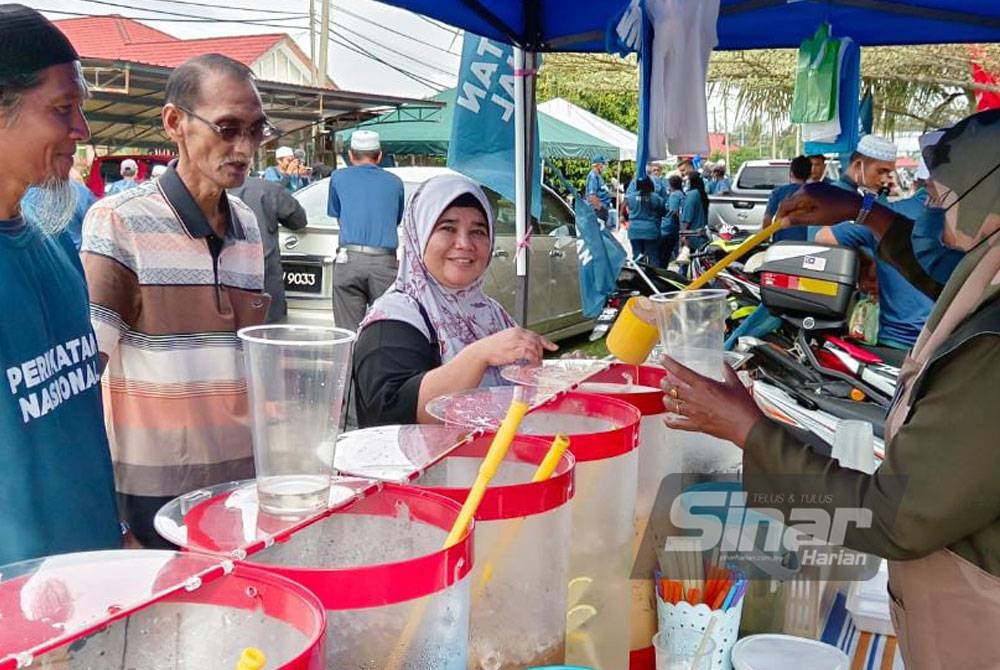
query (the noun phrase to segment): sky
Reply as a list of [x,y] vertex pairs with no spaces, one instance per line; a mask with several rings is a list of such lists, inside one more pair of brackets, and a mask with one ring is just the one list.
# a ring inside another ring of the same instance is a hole
[[[409,12],[370,0],[331,0],[331,41],[329,57],[329,74],[341,89],[422,98],[454,85],[462,46],[462,33],[456,29]],[[81,15],[117,14],[137,19],[157,29],[182,38],[285,32],[293,37],[306,54],[310,53],[308,22],[310,0],[286,0],[280,4],[270,0],[143,0],[139,10],[137,2],[125,0],[27,0],[27,4],[41,11],[54,20]],[[318,20],[320,0],[315,0]],[[247,20],[257,22],[252,24],[234,22]]]

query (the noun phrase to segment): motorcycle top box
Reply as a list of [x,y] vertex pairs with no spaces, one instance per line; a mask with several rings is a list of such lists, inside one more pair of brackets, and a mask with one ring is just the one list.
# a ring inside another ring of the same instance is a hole
[[773,314],[795,316],[810,316],[821,319],[846,320],[857,277],[859,264],[856,251],[848,248],[827,246],[810,242],[782,241],[771,245],[766,252],[764,260],[759,269],[762,302]]

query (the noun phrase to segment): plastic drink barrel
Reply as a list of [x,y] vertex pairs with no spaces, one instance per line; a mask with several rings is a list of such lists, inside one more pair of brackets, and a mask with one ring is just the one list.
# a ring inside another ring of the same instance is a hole
[[634,670],[653,670],[656,661],[650,640],[657,630],[657,615],[653,576],[656,565],[653,553],[636,561],[661,482],[666,476],[680,472],[681,460],[677,449],[670,448],[668,441],[670,432],[663,422],[666,412],[661,384],[666,372],[662,367],[629,365],[615,362],[606,370],[588,379],[579,386],[578,390],[612,398],[631,404],[641,413],[638,458],[638,473],[632,546],[633,570],[631,578],[630,654],[629,669]]
[[[564,662],[566,625],[566,590],[568,581],[571,514],[570,501],[573,495],[574,458],[565,453],[551,478],[532,483],[533,475],[549,448],[549,442],[536,438],[517,436],[484,497],[476,515],[475,566],[471,576],[471,619],[468,669],[514,670],[536,665]],[[483,435],[464,445],[419,477],[413,484],[464,503],[492,439]]]
[[566,393],[528,413],[521,425],[521,434],[542,436],[549,443],[558,432],[569,434],[571,451],[576,459],[576,491],[572,504],[570,575],[568,598],[566,662],[596,668],[627,668],[629,653],[629,615],[632,531],[636,490],[640,412],[625,402],[591,394],[571,392]]
[[[268,669],[317,670],[324,668],[325,613],[317,597],[300,585],[271,573],[241,565],[227,573],[218,557],[185,555],[163,551],[106,551],[63,555],[3,567],[4,582],[0,583],[0,668],[31,667],[106,668],[111,666],[181,670],[189,668],[234,668],[246,649],[252,647],[262,650]],[[34,656],[26,650],[53,646]]]
[[238,333],[243,347],[249,398],[249,407],[258,495],[262,509],[272,513],[305,513],[325,506],[329,496],[335,443],[338,435],[344,391],[350,374],[350,362],[354,333],[341,329],[311,326],[269,325],[241,329]]
[[381,490],[303,529],[285,541],[246,558],[246,562],[299,582],[317,595],[328,613],[327,668],[373,667],[382,669],[431,667],[446,670],[466,670],[469,623],[469,574],[473,566],[472,530],[454,546],[442,550],[443,543],[461,508],[455,501],[427,491],[386,483]]

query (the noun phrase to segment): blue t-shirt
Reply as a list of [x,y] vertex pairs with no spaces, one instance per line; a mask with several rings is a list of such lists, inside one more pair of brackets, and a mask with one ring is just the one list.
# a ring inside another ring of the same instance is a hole
[[9,316],[0,327],[0,368],[4,372],[0,396],[0,470],[3,474],[0,498],[0,565],[52,554],[120,547],[121,543],[110,454],[103,420],[96,339],[91,328],[86,287],[78,259],[31,223],[13,233],[8,221],[0,226],[0,312]]
[[327,215],[340,219],[339,243],[396,249],[398,245],[397,227],[401,220],[404,203],[404,187],[400,178],[376,165],[364,164],[337,170],[330,176]]
[[693,189],[685,192],[681,212],[680,220],[682,221],[681,230],[697,230],[705,227],[707,223],[705,210],[702,204],[701,195],[699,191]]
[[114,182],[105,188],[105,195],[107,196],[116,194],[138,187],[139,185],[135,179],[126,179],[124,178]]
[[266,181],[282,182],[290,192],[294,192],[304,187],[308,183],[305,179],[299,175],[286,175],[281,172],[277,166],[269,166],[265,171],[263,177]]
[[592,169],[589,173],[587,177],[585,194],[588,196],[592,195],[596,195],[598,199],[602,204],[605,209],[609,208],[611,203],[611,195],[601,174]]
[[634,240],[656,240],[660,235],[660,223],[665,210],[663,199],[654,191],[644,198],[636,191],[625,196],[629,209],[629,221],[628,238]]
[[[879,343],[897,348],[909,348],[914,344],[933,306],[933,300],[914,287],[889,263],[876,257],[877,242],[873,234],[868,228],[848,222],[833,226],[831,230],[840,245],[864,250],[875,259],[877,276],[879,284]],[[888,204],[891,208],[909,218],[908,212],[914,212],[916,207],[923,209],[923,205],[913,198]]]
[[661,235],[665,237],[671,237],[677,234],[680,228],[680,217],[685,195],[683,191],[679,190],[669,191],[666,201],[666,211],[661,223]]
[[706,182],[706,192],[711,195],[724,193],[730,191],[732,187],[732,180],[728,177],[724,177],[719,180],[712,179]]
[[[772,191],[767,203],[765,211],[773,217],[777,212],[782,202],[800,189],[802,184],[791,183],[779,186]],[[786,240],[797,241],[807,241],[808,228],[804,226],[794,226],[789,228],[783,229],[773,234],[772,239],[774,242]]]

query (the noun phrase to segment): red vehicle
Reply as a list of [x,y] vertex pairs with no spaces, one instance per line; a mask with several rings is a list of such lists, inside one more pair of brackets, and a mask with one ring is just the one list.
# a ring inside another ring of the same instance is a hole
[[86,180],[86,186],[98,197],[103,197],[106,186],[121,179],[120,166],[122,161],[126,159],[133,159],[138,165],[137,181],[141,182],[149,178],[153,167],[160,164],[165,165],[176,157],[168,154],[146,154],[144,155],[118,155],[98,156],[94,158],[89,175]]

